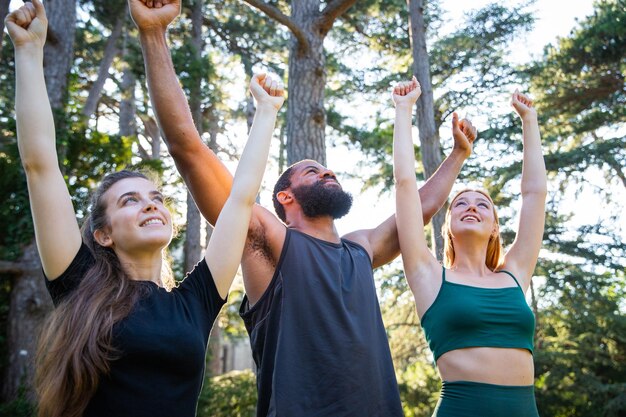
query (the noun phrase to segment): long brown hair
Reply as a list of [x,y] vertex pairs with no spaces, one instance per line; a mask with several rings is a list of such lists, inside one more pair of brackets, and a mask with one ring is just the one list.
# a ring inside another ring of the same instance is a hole
[[488,243],[485,264],[491,271],[495,271],[502,265],[504,252],[500,237],[499,220],[495,206],[492,199],[486,191],[475,189],[464,189],[457,193],[453,198],[447,210],[444,223],[442,227],[442,233],[444,240],[444,256],[443,261],[446,268],[452,267],[455,259],[455,253],[450,226],[451,218],[451,210],[456,199],[462,194],[468,192],[476,192],[481,194],[487,198],[492,204],[492,210],[496,227],[496,232],[490,238]]
[[[93,236],[93,232],[108,225],[104,195],[111,186],[121,180],[129,178],[142,178],[152,180],[142,173],[124,170],[105,176],[91,199],[91,213],[82,225],[82,238],[93,254],[95,262],[88,270],[76,289],[67,295],[48,318],[43,328],[38,347],[35,386],[39,398],[39,417],[81,417],[98,386],[100,376],[110,372],[110,363],[119,353],[112,344],[112,333],[113,325],[126,317],[147,287],[132,282],[124,271],[114,250],[98,245]],[[169,265],[164,255],[162,280],[165,287],[171,289],[174,283]]]

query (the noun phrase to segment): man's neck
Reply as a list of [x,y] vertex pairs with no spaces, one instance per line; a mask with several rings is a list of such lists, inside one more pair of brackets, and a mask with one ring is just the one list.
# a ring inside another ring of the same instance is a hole
[[288,227],[316,238],[322,240],[334,243],[340,243],[340,236],[339,236],[335,226],[334,220],[331,216],[327,216],[311,218],[303,215],[288,222]]

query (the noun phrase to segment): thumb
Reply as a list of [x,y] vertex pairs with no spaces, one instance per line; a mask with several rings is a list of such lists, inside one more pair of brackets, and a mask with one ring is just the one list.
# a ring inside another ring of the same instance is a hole
[[459,128],[459,124],[458,115],[456,112],[453,112],[452,124],[452,128],[454,129],[458,129]]
[[519,101],[519,89],[516,88],[511,98],[512,105]]
[[267,73],[263,72],[259,73],[257,73],[252,77],[251,84],[253,85],[257,85],[261,87],[263,86],[264,81],[267,77]]
[[46,13],[45,8],[42,3],[41,0],[31,0],[32,3],[35,8],[37,18],[44,19],[46,18]]
[[13,15],[14,14],[9,14],[5,19],[4,23],[5,23],[6,28],[10,36],[17,29],[21,28],[20,26],[15,23],[15,19]]

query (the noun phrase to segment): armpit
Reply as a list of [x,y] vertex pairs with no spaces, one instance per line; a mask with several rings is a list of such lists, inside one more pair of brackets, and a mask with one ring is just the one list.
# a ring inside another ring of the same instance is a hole
[[249,256],[253,256],[266,263],[275,269],[277,262],[273,256],[266,233],[264,228],[259,226],[255,226],[249,228],[244,255]]

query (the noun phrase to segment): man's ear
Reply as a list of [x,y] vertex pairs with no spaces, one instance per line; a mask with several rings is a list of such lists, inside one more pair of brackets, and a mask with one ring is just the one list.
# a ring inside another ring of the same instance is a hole
[[286,190],[282,190],[284,191],[279,191],[276,195],[277,199],[281,205],[286,206],[292,203],[294,200],[293,194],[290,191]]
[[93,236],[95,240],[100,246],[107,247],[112,247],[113,243],[113,241],[108,230],[98,229],[93,232]]

